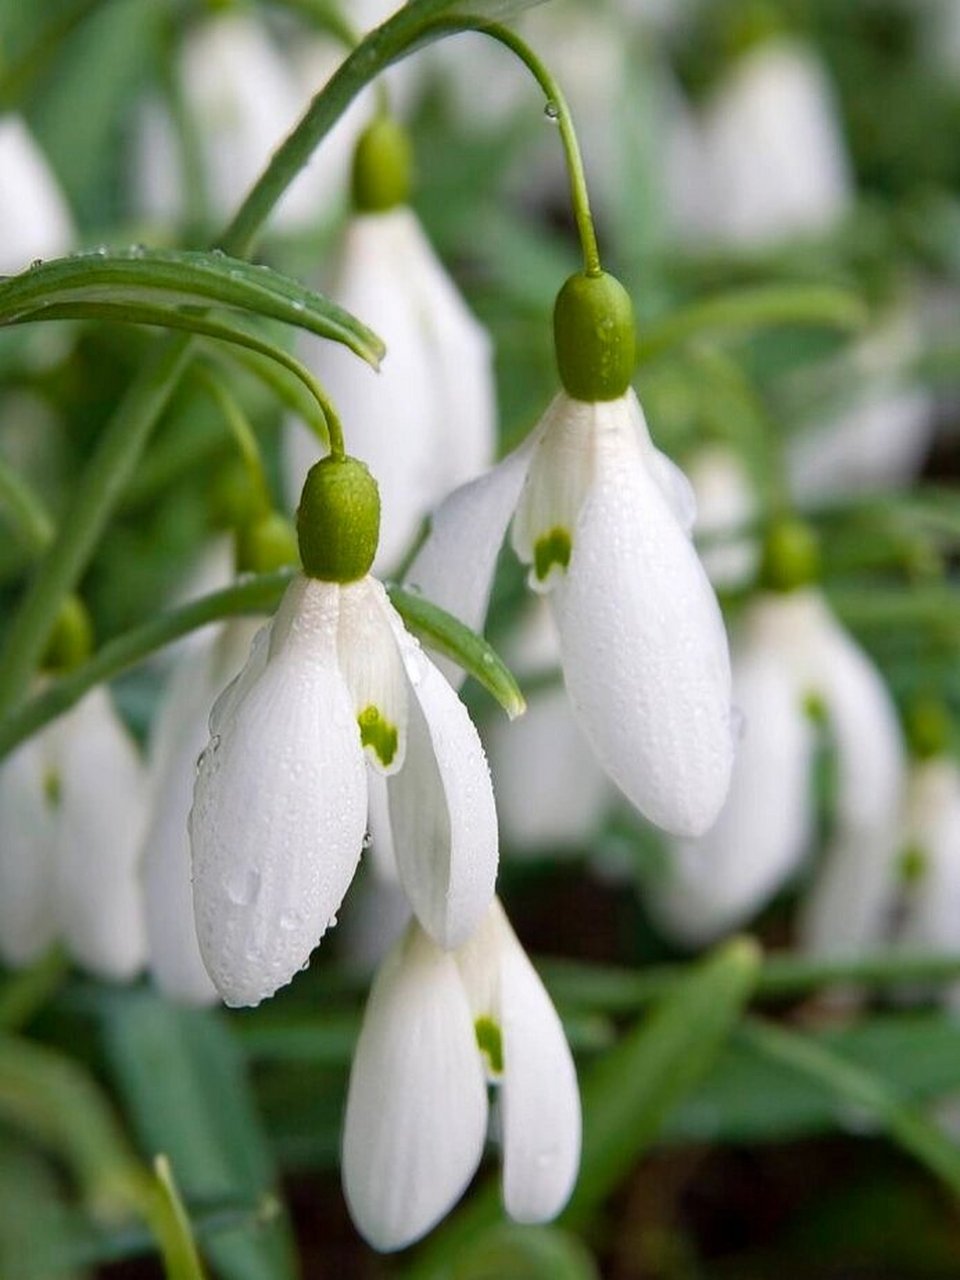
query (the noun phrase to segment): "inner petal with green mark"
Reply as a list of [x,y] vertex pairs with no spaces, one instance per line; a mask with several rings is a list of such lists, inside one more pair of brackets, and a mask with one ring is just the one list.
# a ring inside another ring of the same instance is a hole
[[44,772],[42,785],[44,797],[50,808],[56,809],[59,805],[61,797],[62,787],[60,775],[56,769],[50,768]]
[[534,574],[540,582],[545,582],[554,565],[565,571],[568,567],[571,557],[572,543],[570,532],[562,526],[555,526],[537,539],[534,545]]
[[371,704],[365,707],[359,714],[357,718],[361,736],[361,744],[363,748],[371,748],[383,767],[388,767],[395,758],[398,745],[398,728],[384,717],[376,706]]
[[919,845],[913,844],[903,850],[900,856],[898,864],[898,877],[903,884],[910,885],[920,882],[926,875],[928,868],[928,855]]
[[486,1060],[488,1074],[495,1076],[503,1075],[503,1054],[502,1033],[499,1025],[488,1016],[483,1015],[475,1020],[475,1032],[478,1045]]

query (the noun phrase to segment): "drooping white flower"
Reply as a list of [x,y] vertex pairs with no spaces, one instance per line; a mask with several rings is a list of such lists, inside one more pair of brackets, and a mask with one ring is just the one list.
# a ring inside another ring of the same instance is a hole
[[899,848],[900,918],[895,924],[895,936],[898,941],[917,950],[954,951],[960,946],[960,770],[954,760],[943,755],[913,764],[908,776]]
[[[491,720],[484,733],[494,783],[501,833],[512,850],[548,853],[585,846],[598,827],[613,798],[613,788],[595,757],[573,715],[566,692],[558,678],[554,684],[537,688],[528,696],[526,713],[514,722]],[[518,679],[547,679],[559,669],[560,653],[553,620],[546,602],[539,596],[528,602],[515,630],[499,648],[505,661]]]
[[884,908],[891,847],[901,790],[902,752],[899,729],[889,693],[873,666],[834,619],[821,594],[812,588],[781,594],[765,594],[752,603],[734,651],[734,699],[744,715],[743,742],[735,764],[729,797],[715,826],[699,840],[675,843],[664,881],[649,885],[648,905],[664,930],[688,945],[705,943],[739,925],[758,911],[801,865],[811,849],[815,815],[812,771],[816,739],[810,708],[823,713],[838,772],[832,836],[800,928],[808,946],[818,951],[858,946]]
[[716,599],[688,536],[695,512],[690,486],[677,467],[653,445],[635,393],[630,389],[617,398],[590,403],[560,392],[529,439],[490,472],[453,494],[433,515],[431,532],[407,573],[407,581],[474,629],[482,629],[499,548],[512,518],[512,547],[530,568],[530,586],[548,595],[557,627],[564,678],[575,714],[600,763],[634,805],[656,824],[681,834],[699,834],[713,823],[727,791],[734,750],[727,641]]
[[561,1023],[537,975],[516,938],[498,902],[494,901],[474,937],[454,954],[441,950],[413,923],[386,960],[372,988],[351,1072],[343,1135],[343,1182],[350,1213],[364,1239],[383,1252],[403,1248],[428,1232],[460,1198],[481,1161],[488,1120],[487,1081],[499,1088],[499,1136],[503,1160],[503,1197],[507,1214],[521,1223],[543,1222],[559,1214],[573,1189],[579,1164],[581,1121],[576,1074]]
[[217,993],[201,958],[194,920],[188,821],[196,775],[196,761],[209,739],[209,709],[219,692],[241,669],[261,620],[239,618],[228,621],[211,637],[190,647],[174,672],[150,743],[150,817],[142,857],[149,964],[153,979],[165,994],[188,1003],[203,1004],[217,1000]]
[[32,260],[61,256],[69,252],[74,242],[73,222],[63,194],[44,156],[21,117],[14,114],[0,115],[0,274],[14,274],[26,268]]
[[714,587],[730,589],[746,585],[755,575],[759,562],[759,545],[746,529],[759,515],[756,493],[742,462],[732,450],[721,445],[708,445],[699,450],[686,464],[686,473],[692,487],[696,504],[695,536],[707,542],[700,550],[701,561]]
[[710,229],[715,240],[735,247],[760,248],[790,237],[822,234],[846,215],[852,203],[852,181],[839,114],[827,76],[815,53],[799,41],[780,38],[755,45],[735,63],[707,103],[701,116],[702,156],[708,168]]
[[[350,413],[352,448],[380,479],[383,508],[380,549],[374,566],[380,573],[396,569],[428,513],[450,490],[479,474],[492,461],[497,433],[491,343],[485,330],[474,318],[430,246],[414,212],[403,203],[381,211],[356,213],[346,228],[330,292],[349,312],[369,318],[388,349],[379,374],[364,365],[350,352],[334,344],[307,339],[303,355],[334,401]],[[317,441],[302,423],[292,422],[285,439],[286,470],[290,494],[298,493],[308,468],[318,458]]]
[[343,583],[298,576],[289,588],[275,618],[258,636],[244,670],[219,698],[210,719],[210,742],[201,759],[190,821],[197,933],[206,968],[227,1004],[255,1004],[292,979],[332,922],[357,867],[367,823],[366,759],[387,778],[389,815],[400,878],[412,906],[427,930],[445,947],[461,943],[477,923],[492,896],[497,860],[496,818],[488,770],[478,736],[460,700],[400,622],[381,584],[369,576]]
[[89,692],[77,705],[17,749],[0,766],[0,955],[13,966],[30,963],[58,939],[79,964],[103,979],[128,980],[135,976],[146,958],[143,907],[137,865],[146,814],[144,772],[134,744],[114,710],[105,687]]

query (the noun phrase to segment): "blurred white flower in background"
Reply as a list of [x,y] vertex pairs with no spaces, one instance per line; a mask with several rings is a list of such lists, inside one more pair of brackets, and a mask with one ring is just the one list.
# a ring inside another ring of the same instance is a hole
[[908,775],[897,871],[899,908],[888,930],[899,943],[916,950],[955,952],[960,948],[960,771],[954,759],[940,755],[913,763]]
[[146,940],[138,862],[146,818],[146,777],[135,744],[117,715],[105,686],[93,689],[78,704],[17,748],[0,766],[0,954],[8,964],[20,966],[39,958],[54,942],[60,941],[78,964],[101,978],[120,981],[133,978],[145,962]]
[[445,1215],[465,1191],[481,1161],[488,1124],[487,1082],[497,1086],[499,1143],[503,1162],[503,1200],[507,1215],[524,1224],[550,1220],[562,1210],[575,1184],[580,1158],[581,1116],[575,1069],[560,1021],[540,980],[514,934],[498,901],[494,901],[473,937],[454,953],[438,948],[414,922],[387,958],[373,984],[352,1066],[344,1125],[342,1168],[345,1194],[353,1221],[368,1243],[385,1252],[400,1249],[420,1238]]
[[701,447],[686,461],[685,472],[693,490],[696,506],[694,533],[698,541],[700,558],[710,580],[716,588],[728,590],[749,585],[758,570],[760,550],[756,535],[748,527],[759,517],[759,505],[754,485],[743,462],[734,450],[721,444],[709,444]]
[[57,257],[68,254],[74,245],[75,235],[72,218],[64,196],[46,159],[23,119],[15,114],[0,115],[0,274],[14,274],[28,267],[33,260]]

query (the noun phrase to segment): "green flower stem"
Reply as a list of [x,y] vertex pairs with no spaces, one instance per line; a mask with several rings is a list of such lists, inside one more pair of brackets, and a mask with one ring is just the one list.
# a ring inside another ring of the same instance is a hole
[[942,1181],[955,1195],[960,1194],[960,1149],[918,1110],[904,1102],[884,1080],[806,1036],[765,1021],[748,1019],[737,1029],[737,1036],[762,1056],[785,1066],[832,1092],[838,1099],[863,1111],[880,1125],[888,1135]]
[[260,511],[265,514],[272,509],[271,495],[258,440],[250,422],[240,405],[224,384],[222,380],[202,364],[196,364],[193,371],[217,406],[233,437],[255,494]]
[[246,580],[159,617],[105,644],[93,658],[57,681],[4,719],[0,725],[0,759],[22,741],[77,703],[90,688],[113,677],[176,639],[211,622],[238,615],[267,614],[275,608],[294,571],[283,570]]
[[546,113],[558,126],[567,164],[573,212],[583,256],[585,274],[590,277],[602,276],[602,267],[581,152],[569,106],[558,81],[533,50],[514,31],[499,25],[468,17],[438,21],[431,29],[431,33],[443,34],[471,31],[488,36],[510,50],[526,66],[546,95]]
[[[927,953],[886,949],[832,959],[813,959],[791,953],[768,955],[763,961],[755,988],[754,997],[765,1000],[802,996],[831,985],[848,984],[881,987],[905,983],[946,983],[960,978],[960,953]],[[604,1013],[625,1013],[634,1011],[657,998],[682,979],[690,966],[682,963],[658,966],[641,972],[546,959],[538,965],[555,999],[567,1005]]]
[[41,500],[26,480],[0,457],[0,506],[5,508],[18,535],[31,555],[40,555],[48,548],[54,537],[54,524]]

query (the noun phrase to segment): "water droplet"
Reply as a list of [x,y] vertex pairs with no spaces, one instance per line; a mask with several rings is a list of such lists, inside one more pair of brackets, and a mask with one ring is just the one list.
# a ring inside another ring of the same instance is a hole
[[559,106],[554,100],[549,100],[544,107],[544,113],[547,118],[555,123],[558,119],[560,114]]
[[214,248],[211,252],[214,257],[223,259],[225,255],[224,251],[220,248]]
[[107,256],[108,252],[106,245],[101,244],[94,249],[94,254],[99,257],[104,258]]
[[43,260],[40,258],[35,258],[30,264],[30,269],[37,269],[43,265]]
[[370,848],[373,842],[373,838],[372,834],[369,830],[364,833],[362,844],[362,849],[366,850]]
[[261,886],[261,873],[255,868],[250,868],[237,878],[227,881],[225,888],[228,899],[236,906],[250,906],[259,895]]
[[304,302],[298,299],[293,300],[291,305],[293,310],[299,313],[304,311],[305,307]]
[[221,742],[221,737],[219,734],[215,734],[211,739],[208,749],[214,753],[218,752]]
[[145,245],[138,243],[130,246],[129,253],[130,257],[136,259],[140,259],[144,257],[146,252]]
[[291,911],[282,913],[279,919],[279,927],[285,931],[290,932],[298,928],[301,923],[301,917],[298,912]]

